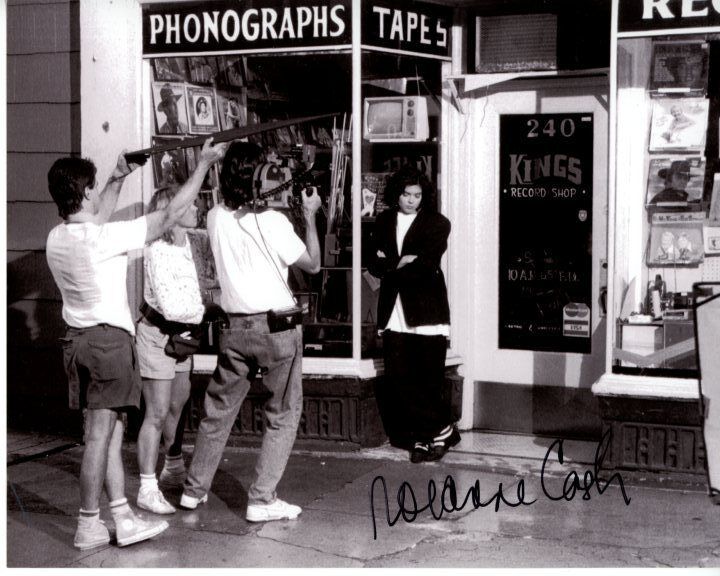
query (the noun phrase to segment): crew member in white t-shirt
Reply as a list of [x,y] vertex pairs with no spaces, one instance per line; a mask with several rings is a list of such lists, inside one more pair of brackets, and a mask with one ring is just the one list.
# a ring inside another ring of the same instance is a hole
[[48,264],[63,299],[62,315],[67,325],[66,336],[62,339],[65,368],[71,393],[71,407],[86,409],[85,445],[80,472],[80,511],[74,546],[83,550],[110,543],[109,531],[99,517],[99,506],[103,485],[106,490],[116,530],[117,545],[124,546],[155,536],[168,528],[167,522],[141,519],[129,508],[124,490],[124,475],[121,453],[123,434],[122,412],[132,407],[139,408],[141,393],[140,380],[133,337],[135,330],[126,292],[127,253],[159,237],[181,219],[192,204],[211,165],[223,157],[227,144],[213,146],[211,137],[204,144],[196,170],[164,209],[130,221],[108,222],[114,211],[124,179],[138,165],[128,164],[122,153],[104,189],[99,194],[95,189],[96,168],[91,160],[74,157],[61,158],[54,163],[48,174],[49,189],[63,222],[50,231],[46,247]]
[[294,298],[287,283],[288,267],[294,265],[313,275],[320,269],[320,253],[315,217],[321,203],[318,194],[302,192],[303,212],[306,230],[305,243],[296,235],[290,222],[282,213],[260,206],[254,195],[253,175],[256,165],[262,161],[260,148],[251,143],[235,142],[228,151],[222,165],[220,185],[225,204],[216,206],[208,213],[207,226],[221,289],[221,305],[229,317],[230,327],[220,333],[218,366],[208,386],[204,403],[205,415],[199,426],[193,456],[179,506],[192,510],[205,501],[232,427],[252,381],[259,374],[272,396],[263,404],[267,421],[254,479],[248,490],[247,521],[256,522],[298,517],[302,509],[277,498],[276,487],[282,476],[295,439],[302,410],[302,327],[291,322],[278,328],[268,312],[294,306]]

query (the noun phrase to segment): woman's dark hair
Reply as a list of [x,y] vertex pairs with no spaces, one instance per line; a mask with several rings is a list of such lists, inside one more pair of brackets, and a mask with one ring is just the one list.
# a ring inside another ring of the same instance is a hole
[[220,173],[220,188],[225,204],[233,210],[253,200],[253,175],[255,166],[262,160],[262,149],[255,144],[248,142],[233,142],[224,156]]
[[196,105],[196,111],[199,115],[200,111],[200,106],[201,104],[205,104],[207,110],[208,103],[207,100],[203,97],[201,97],[197,100]]
[[397,207],[400,195],[404,192],[407,186],[416,185],[420,185],[422,192],[422,196],[420,208],[429,211],[436,211],[436,207],[435,188],[425,174],[412,165],[406,164],[388,178],[384,192],[384,200],[387,205],[393,208]]
[[[172,199],[176,194],[178,190],[178,186],[174,185],[160,187],[155,191],[148,205],[148,212],[151,213],[166,208]],[[162,234],[161,239],[169,243],[173,243],[172,230],[167,230]]]
[[92,189],[95,185],[96,168],[92,160],[76,157],[65,157],[55,161],[48,173],[48,185],[50,194],[58,208],[59,216],[64,219],[80,211],[85,197],[86,188]]

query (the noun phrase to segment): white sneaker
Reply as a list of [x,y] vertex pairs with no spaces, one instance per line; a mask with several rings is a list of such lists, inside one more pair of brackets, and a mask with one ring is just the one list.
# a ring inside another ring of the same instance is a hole
[[146,490],[140,489],[137,498],[137,507],[147,510],[156,514],[171,514],[176,512],[176,508],[169,503],[159,489],[152,490]]
[[153,537],[161,533],[169,527],[168,522],[164,521],[155,522],[145,520],[136,516],[134,513],[124,515],[121,519],[116,519],[116,533],[117,545],[121,547],[145,540]]
[[87,550],[110,543],[111,538],[108,530],[103,521],[96,517],[91,517],[79,516],[78,525],[74,539],[74,546],[81,550]]
[[298,506],[290,504],[279,499],[277,499],[270,504],[258,504],[248,505],[246,515],[246,520],[250,522],[261,522],[284,519],[295,519],[303,510]]
[[199,504],[205,504],[208,500],[208,495],[206,494],[199,498],[194,497],[187,494],[183,493],[180,502],[180,507],[192,510],[196,509]]
[[170,470],[166,468],[163,468],[159,476],[159,483],[168,486],[183,486],[186,476],[186,471],[184,468],[177,470]]

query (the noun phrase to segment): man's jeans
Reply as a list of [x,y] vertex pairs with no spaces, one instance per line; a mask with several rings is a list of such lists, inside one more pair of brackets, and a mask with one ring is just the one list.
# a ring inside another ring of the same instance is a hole
[[269,333],[266,313],[246,316],[230,315],[230,327],[220,332],[218,365],[209,383],[204,400],[205,414],[199,427],[192,461],[183,492],[198,499],[208,492],[242,403],[250,387],[249,373],[255,366],[266,367],[269,371],[262,377],[262,382],[272,395],[265,403],[266,427],[253,481],[248,491],[248,504],[272,503],[276,498],[275,489],[282,476],[294,442],[302,410],[302,342],[301,327],[277,333]]

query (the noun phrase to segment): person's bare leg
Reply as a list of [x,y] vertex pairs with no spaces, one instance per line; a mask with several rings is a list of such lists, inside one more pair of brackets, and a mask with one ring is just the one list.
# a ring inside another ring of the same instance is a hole
[[183,409],[190,395],[191,384],[189,372],[177,372],[172,382],[172,387],[170,398],[169,408],[162,431],[162,443],[164,451],[166,455],[173,455],[181,454],[180,450],[176,454],[171,449],[175,443],[178,432],[182,437],[182,430],[178,425],[181,419]]
[[90,511],[98,509],[103,486],[108,468],[108,457],[111,441],[118,416],[115,411],[108,409],[88,409],[86,415],[85,445],[80,472],[80,485],[81,509]]
[[143,395],[145,402],[145,416],[138,437],[137,445],[138,455],[138,463],[140,474],[145,475],[155,474],[161,434],[163,430],[169,409],[173,381],[167,380],[143,379]]
[[109,444],[105,482],[105,486],[109,501],[115,501],[125,497],[124,478],[124,469],[122,461],[122,447],[124,432],[124,427],[121,413],[116,413],[116,417],[112,433]]

